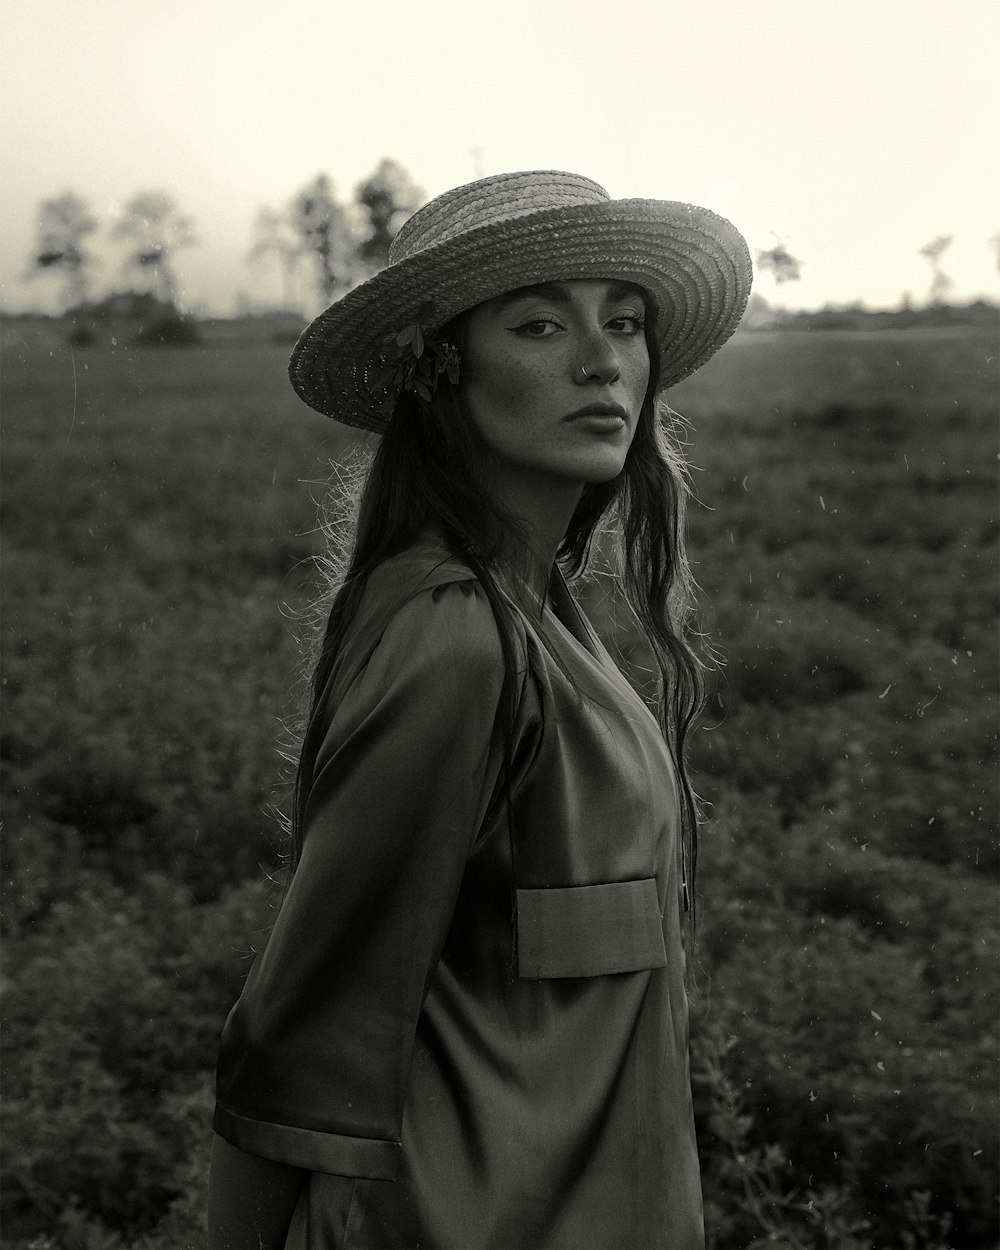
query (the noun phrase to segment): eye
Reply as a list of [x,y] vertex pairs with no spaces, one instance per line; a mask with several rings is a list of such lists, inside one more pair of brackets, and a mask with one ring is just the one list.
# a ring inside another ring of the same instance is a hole
[[616,313],[608,322],[609,327],[614,331],[629,337],[642,334],[645,324],[644,314],[631,310]]
[[513,329],[513,333],[517,334],[523,337],[534,338],[550,337],[555,332],[562,328],[560,323],[554,318],[544,317],[533,317]]

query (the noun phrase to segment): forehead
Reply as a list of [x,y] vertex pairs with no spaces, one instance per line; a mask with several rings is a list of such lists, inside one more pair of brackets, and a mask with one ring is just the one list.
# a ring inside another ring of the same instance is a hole
[[519,287],[503,294],[488,302],[486,307],[499,312],[513,304],[522,302],[541,301],[569,304],[573,302],[594,300],[605,303],[616,302],[623,299],[639,299],[644,305],[648,298],[642,288],[635,284],[615,279],[576,279],[556,282],[548,282]]

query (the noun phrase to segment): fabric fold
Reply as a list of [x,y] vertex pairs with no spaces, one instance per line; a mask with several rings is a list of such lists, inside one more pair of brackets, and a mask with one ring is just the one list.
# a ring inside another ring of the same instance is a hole
[[221,1105],[216,1106],[213,1124],[214,1130],[239,1149],[252,1154],[274,1159],[308,1170],[335,1175],[393,1181],[398,1173],[401,1156],[400,1142],[362,1138],[323,1132],[240,1116]]

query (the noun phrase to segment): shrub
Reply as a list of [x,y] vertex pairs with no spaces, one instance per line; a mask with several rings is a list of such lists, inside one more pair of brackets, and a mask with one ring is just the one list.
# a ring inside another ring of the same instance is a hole
[[[749,1141],[761,1151],[775,1144],[789,1161],[785,1183],[797,1189],[795,1178],[809,1177],[811,1186],[850,1193],[847,1213],[868,1223],[876,1245],[898,1245],[914,1192],[928,1183],[934,1220],[953,1223],[959,1246],[989,1246],[997,1233],[992,1193],[998,1164],[990,1105],[996,1063],[988,1057],[991,1029],[983,1023],[982,1045],[971,1049],[958,1017],[936,1017],[917,966],[904,946],[865,943],[852,921],[819,921],[787,915],[783,924],[749,914],[742,935],[719,957],[711,988],[715,1024],[720,1036],[736,1039],[727,1045],[726,1071],[740,1095]],[[718,1165],[710,1145],[706,1163],[709,1171]]]
[[248,938],[266,923],[265,897],[272,887],[251,882],[208,907],[193,908],[187,890],[162,878],[150,877],[128,892],[106,887],[85,891],[77,902],[54,905],[45,922],[7,949],[9,985],[5,1000],[5,1172],[10,1179],[3,1192],[5,1227],[13,1239],[89,1220],[131,1238],[150,1231],[188,1191],[193,1158],[203,1158],[211,1105],[210,1081],[219,1031],[249,963]]
[[726,659],[725,682],[720,691],[724,704],[734,698],[786,708],[817,705],[867,687],[873,680],[879,662],[864,620],[830,601],[775,601],[758,607],[751,616],[732,602],[720,606],[716,624],[718,643]]
[[134,343],[138,346],[191,346],[201,342],[201,336],[194,322],[188,318],[177,315],[165,315],[141,327],[134,337]]
[[94,345],[98,340],[98,335],[93,326],[87,323],[74,322],[66,335],[66,342],[73,347],[88,347]]

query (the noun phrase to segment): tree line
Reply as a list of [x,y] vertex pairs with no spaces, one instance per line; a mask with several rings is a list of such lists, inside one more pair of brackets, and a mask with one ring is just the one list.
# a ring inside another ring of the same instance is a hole
[[[301,312],[303,304],[328,303],[387,264],[389,246],[401,223],[423,202],[424,194],[399,162],[384,157],[345,203],[338,198],[333,180],[323,172],[301,187],[283,206],[259,208],[247,259],[256,269],[272,268],[280,283],[282,309]],[[142,287],[171,307],[178,302],[178,284],[174,261],[178,251],[197,242],[192,222],[165,190],[146,190],[133,195],[104,233],[123,249],[120,271],[123,278],[138,279]],[[36,237],[31,257],[31,273],[58,273],[62,278],[65,310],[86,308],[93,294],[98,263],[91,241],[102,225],[85,200],[70,191],[40,203]],[[777,238],[773,247],[756,251],[757,272],[769,275],[776,285],[799,280],[805,261],[791,253],[784,240]],[[941,263],[955,236],[938,235],[918,251],[931,268],[928,298],[932,305],[943,304],[954,284]],[[991,239],[1000,266],[1000,233]]]
[[[247,258],[254,267],[274,266],[280,278],[283,308],[300,311],[302,281],[319,302],[328,303],[387,264],[389,247],[400,225],[423,202],[424,194],[399,162],[384,158],[345,202],[338,198],[332,178],[321,172],[292,195],[285,205],[259,209]],[[168,192],[160,189],[137,192],[109,224],[101,221],[86,200],[71,191],[41,202],[36,219],[36,235],[30,258],[30,273],[57,275],[62,281],[62,301],[66,312],[88,309],[93,303],[102,265],[95,237],[120,248],[118,281],[135,282],[169,306],[179,303],[176,253],[197,243],[194,224]]]
[[[931,305],[943,305],[954,286],[954,281],[943,268],[942,259],[954,240],[955,236],[942,234],[935,237],[916,252],[930,265],[931,275],[927,298]],[[791,253],[784,240],[777,237],[774,246],[768,249],[761,249],[756,252],[757,272],[770,274],[776,285],[799,280],[805,262]],[[996,252],[997,266],[1000,270],[1000,232],[988,241]],[[904,302],[908,302],[908,296],[904,296]]]

